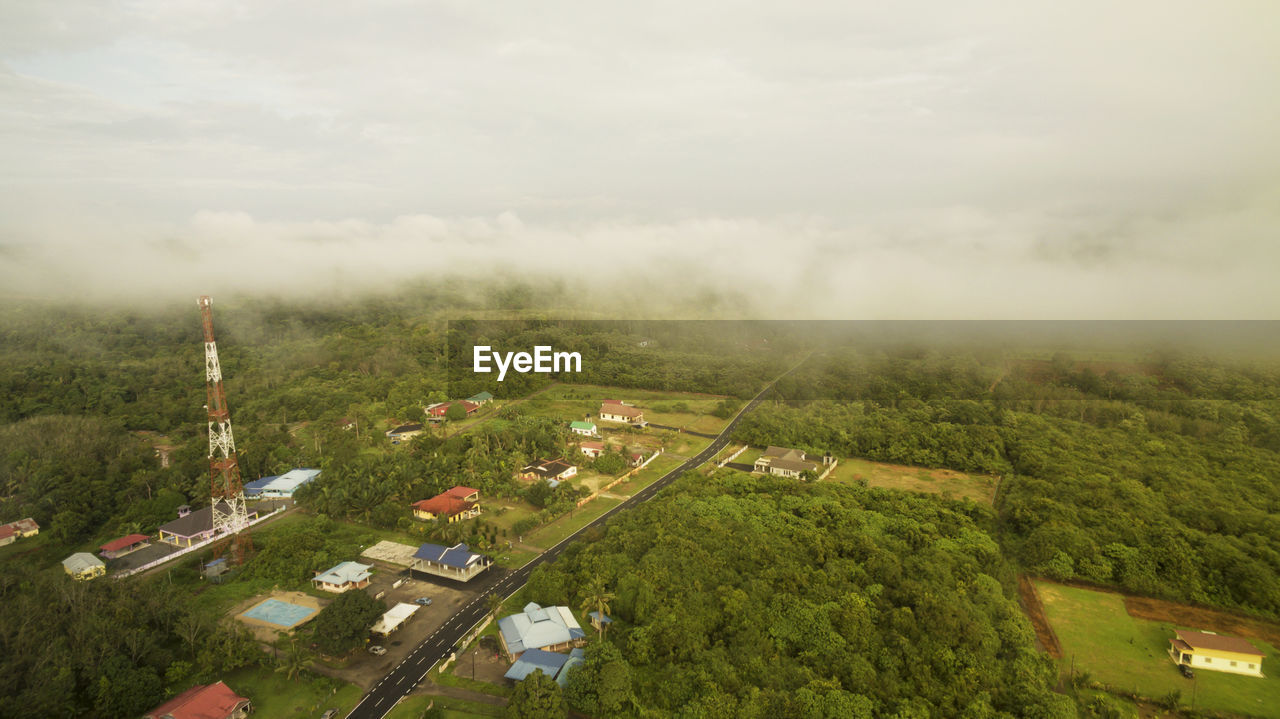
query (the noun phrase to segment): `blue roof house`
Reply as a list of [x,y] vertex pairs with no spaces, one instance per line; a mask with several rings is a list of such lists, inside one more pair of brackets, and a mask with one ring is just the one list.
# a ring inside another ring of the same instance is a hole
[[568,607],[560,606],[544,608],[532,602],[525,606],[523,612],[499,619],[500,635],[505,653],[514,660],[530,649],[539,649],[552,652],[582,645],[585,641],[585,633]]
[[462,543],[449,547],[424,542],[414,555],[413,570],[463,582],[469,581],[493,564],[490,558],[470,551],[468,545]]
[[354,589],[360,589],[369,586],[372,566],[352,561],[345,561],[322,573],[318,573],[312,580],[318,589],[336,593],[341,593]]

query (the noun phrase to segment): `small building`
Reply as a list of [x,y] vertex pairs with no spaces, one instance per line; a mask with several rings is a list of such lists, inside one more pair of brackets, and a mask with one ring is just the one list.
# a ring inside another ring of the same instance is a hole
[[602,405],[599,412],[599,420],[604,421],[626,423],[639,423],[644,421],[643,411],[636,407],[614,400],[606,400]]
[[203,565],[202,569],[202,573],[205,578],[212,580],[216,583],[220,582],[222,576],[230,570],[230,566],[225,557],[219,557]]
[[141,534],[130,534],[101,545],[99,555],[107,559],[114,559],[149,546],[149,536]]
[[566,686],[569,670],[574,666],[584,661],[584,651],[580,648],[573,648],[568,655],[539,649],[530,649],[524,652],[512,665],[503,676],[515,682],[521,681],[536,671],[541,671],[562,686]]
[[445,492],[444,495],[469,502],[479,502],[480,490],[464,486],[455,486]]
[[579,446],[581,452],[588,457],[594,459],[599,457],[604,452],[605,447],[603,442],[595,441],[582,441]]
[[354,589],[361,589],[369,586],[372,566],[352,561],[344,561],[324,572],[316,574],[312,581],[317,588],[327,592],[341,593]]
[[597,427],[594,423],[586,421],[574,421],[570,423],[570,431],[575,434],[590,437],[598,436],[598,431]]
[[245,497],[278,498],[292,498],[296,490],[303,485],[315,480],[321,473],[320,469],[296,468],[282,475],[263,478],[244,484]]
[[820,466],[817,462],[809,461],[802,450],[769,446],[761,456],[755,461],[754,466],[755,471],[788,478],[800,478],[805,471],[811,471],[816,472]]
[[1175,630],[1175,638],[1171,639],[1169,653],[1175,663],[1201,669],[1262,677],[1261,663],[1265,655],[1246,639],[1205,632],[1184,630]]
[[494,395],[487,391],[482,391],[466,399],[466,401],[474,404],[478,407],[489,403],[494,400]]
[[470,580],[492,565],[492,560],[487,557],[471,552],[468,545],[462,543],[449,547],[424,542],[414,554],[414,563],[411,569],[433,575],[464,582]]
[[593,628],[603,632],[603,626],[612,623],[612,619],[606,615],[604,615],[597,611],[594,610],[588,613],[589,622]]
[[252,710],[250,700],[235,693],[224,683],[220,681],[214,684],[195,686],[143,715],[143,719],[246,719]]
[[434,521],[443,517],[448,522],[461,521],[479,516],[481,512],[478,502],[466,501],[445,494],[441,494],[429,499],[418,501],[412,505],[414,517],[424,521]]
[[420,609],[419,605],[408,603],[397,603],[376,622],[370,630],[373,634],[385,637],[390,635],[402,626],[415,613]]
[[550,480],[565,480],[577,475],[577,467],[568,463],[561,458],[551,460],[539,459],[521,469],[518,474],[519,479],[527,481]]
[[[181,547],[188,547],[210,538],[214,535],[212,512],[212,507],[206,507],[192,511],[184,504],[179,510],[179,518],[159,527],[159,537],[161,541]],[[260,509],[248,508],[247,515],[250,520],[257,518]],[[219,502],[220,507],[226,512],[230,513],[230,506],[225,502]]]
[[14,539],[31,537],[39,534],[40,528],[37,522],[31,518],[25,518],[23,519],[8,523],[0,526],[0,531],[7,529],[12,531],[12,535]]
[[104,575],[106,571],[105,564],[97,557],[86,552],[78,552],[61,561],[66,573],[74,579],[79,580],[88,580]]
[[460,404],[465,410],[468,416],[472,414],[479,409],[479,405],[468,400],[457,400],[448,402],[440,403],[430,406],[426,411],[429,416],[437,418],[444,418],[448,410],[455,404]]
[[15,541],[17,534],[13,528],[8,526],[0,526],[0,546],[3,546],[11,544]]
[[504,651],[514,661],[529,649],[539,649],[551,652],[577,647],[585,643],[586,635],[568,607],[560,606],[544,608],[530,601],[520,613],[499,619],[499,632]]
[[628,466],[634,468],[641,466],[644,462],[645,458],[643,454],[634,452],[629,454],[628,459]]
[[386,432],[386,436],[394,443],[398,443],[407,441],[421,434],[425,431],[424,426],[420,423],[403,424]]

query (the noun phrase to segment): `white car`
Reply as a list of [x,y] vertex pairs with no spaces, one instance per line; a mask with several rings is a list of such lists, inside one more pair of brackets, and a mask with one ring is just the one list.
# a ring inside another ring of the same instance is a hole
[[385,655],[388,652],[385,648],[379,645],[373,645],[368,647],[368,651],[372,654],[379,656]]

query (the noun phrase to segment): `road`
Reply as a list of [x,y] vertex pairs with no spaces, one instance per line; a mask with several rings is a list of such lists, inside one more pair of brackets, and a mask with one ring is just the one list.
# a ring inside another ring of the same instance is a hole
[[407,696],[471,629],[484,619],[487,610],[485,598],[495,592],[506,598],[513,594],[525,584],[530,574],[539,564],[555,560],[578,534],[592,527],[602,525],[615,513],[638,505],[654,497],[661,489],[675,481],[685,472],[698,467],[711,459],[727,445],[731,434],[742,417],[757,406],[774,387],[772,382],[736,415],[708,447],[676,468],[518,569],[509,572],[485,591],[480,593],[412,651],[405,659],[380,680],[348,715],[348,719],[380,719],[386,716],[403,697]]

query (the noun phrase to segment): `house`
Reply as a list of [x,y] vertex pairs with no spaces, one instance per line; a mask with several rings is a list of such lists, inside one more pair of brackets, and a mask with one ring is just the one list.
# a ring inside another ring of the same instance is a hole
[[456,404],[460,404],[465,410],[468,416],[472,414],[479,409],[479,404],[466,400],[450,401],[429,406],[426,411],[429,416],[437,418],[444,418],[449,408]]
[[551,652],[583,645],[587,636],[568,607],[562,606],[544,608],[530,601],[520,613],[499,619],[499,632],[504,651],[514,661],[529,649],[539,649]]
[[75,580],[87,580],[104,575],[106,570],[103,562],[95,556],[86,552],[78,552],[61,561],[65,571]]
[[1169,654],[1176,664],[1185,665],[1198,669],[1218,671],[1262,677],[1261,665],[1264,655],[1252,643],[1245,639],[1206,632],[1183,630],[1175,630],[1175,638],[1170,640]]
[[321,470],[315,469],[295,468],[282,475],[264,478],[244,484],[245,497],[278,498],[292,498],[297,488],[314,480],[320,475]]
[[438,545],[427,543],[421,545],[415,554],[412,569],[429,574],[465,582],[480,574],[492,564],[492,560],[487,557],[471,552],[466,544],[460,543],[448,548]]
[[799,479],[804,471],[817,471],[820,465],[816,462],[809,461],[803,451],[796,449],[783,448],[770,445],[755,462],[753,470],[771,475]]
[[404,424],[386,432],[386,436],[394,443],[398,443],[410,440],[424,432],[424,426],[420,423],[414,423],[410,424]]
[[[161,541],[183,547],[190,546],[213,536],[212,506],[192,511],[185,504],[179,510],[179,518],[159,527],[159,537]],[[250,507],[247,511],[248,519],[253,520],[258,516],[260,509]],[[218,504],[224,512],[229,513],[231,508],[225,501]],[[268,507],[260,507],[264,512]]]
[[641,453],[630,453],[628,456],[628,466],[635,468],[641,466],[644,462],[644,455]]
[[12,527],[5,525],[7,526],[0,526],[0,546],[11,544],[15,541],[17,533]]
[[13,532],[12,536],[16,539],[21,538],[25,538],[38,535],[40,528],[37,522],[31,518],[26,518],[8,523],[0,526],[0,530],[9,529]]
[[585,455],[593,459],[597,458],[603,453],[605,448],[603,442],[593,441],[585,441],[580,443],[580,451]]
[[149,536],[141,534],[131,534],[111,541],[100,546],[100,555],[107,559],[114,559],[149,546]]
[[214,684],[195,686],[143,715],[143,719],[243,719],[248,716],[252,709],[250,700],[235,693],[224,683],[220,681]]
[[612,619],[606,615],[604,615],[597,611],[594,610],[588,613],[589,622],[591,626],[599,631],[602,631],[602,627],[612,623]]
[[602,405],[599,412],[599,420],[604,421],[627,423],[636,423],[643,422],[643,411],[633,406],[625,404],[615,400],[606,400]]
[[482,391],[465,400],[478,406],[477,407],[485,405],[494,400],[494,395],[487,391]]
[[516,682],[524,679],[535,671],[541,671],[563,687],[567,685],[569,670],[574,666],[583,662],[585,655],[581,648],[574,648],[568,655],[537,649],[530,649],[524,652],[512,665],[503,676]]
[[570,423],[570,431],[575,434],[590,437],[598,436],[598,430],[594,423],[586,421],[574,421]]
[[479,502],[479,490],[464,486],[455,486],[443,494],[463,501],[472,502]]
[[[445,517],[449,523],[479,517],[481,510],[477,501],[467,501],[445,493],[431,498],[417,502],[412,505],[415,518],[426,521],[433,521],[441,517]],[[473,494],[478,497],[478,492]]]
[[390,635],[404,624],[421,607],[416,604],[408,603],[399,603],[383,614],[370,630],[373,634],[385,637]]
[[561,457],[553,460],[537,459],[533,463],[522,468],[518,474],[519,479],[527,481],[550,480],[565,480],[577,475],[577,467],[566,462]]
[[312,581],[318,589],[335,593],[341,593],[354,589],[361,589],[369,585],[372,565],[366,565],[351,561],[344,561],[322,573],[317,573]]

